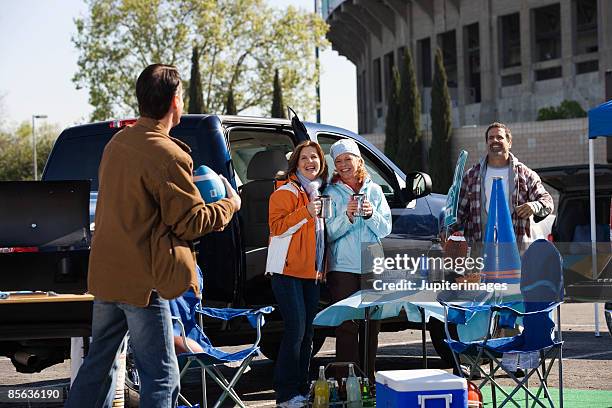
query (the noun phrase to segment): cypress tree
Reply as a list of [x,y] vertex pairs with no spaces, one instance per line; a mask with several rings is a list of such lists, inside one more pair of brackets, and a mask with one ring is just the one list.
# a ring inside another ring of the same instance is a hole
[[387,111],[385,133],[385,143],[384,147],[385,155],[390,158],[393,162],[397,162],[397,154],[399,134],[398,133],[400,105],[401,80],[399,71],[397,67],[393,67],[393,76],[391,86],[392,86],[387,105]]
[[451,161],[451,141],[452,133],[451,110],[451,102],[447,82],[447,76],[444,67],[442,53],[438,47],[435,57],[435,67],[431,93],[431,104],[432,139],[429,154],[429,167],[432,180],[432,191],[440,193],[446,193],[452,183],[453,173],[453,165]]
[[188,113],[191,114],[203,113],[204,105],[202,88],[202,84],[199,65],[199,53],[198,48],[194,45],[192,49],[191,74],[189,86],[189,96]]
[[284,107],[284,103],[282,93],[282,89],[280,80],[279,75],[279,70],[276,68],[275,73],[273,87],[273,98],[271,112],[271,118],[286,118]]
[[234,95],[233,89],[229,88],[231,89],[228,92],[227,98],[225,106],[225,114],[228,115],[237,115],[237,109],[235,104]]
[[422,140],[420,120],[421,110],[421,100],[419,91],[417,87],[416,76],[410,51],[406,47],[404,59],[404,64],[402,68],[400,93],[398,113],[399,120],[398,129],[398,144],[396,160],[396,164],[405,172],[417,171],[422,169]]

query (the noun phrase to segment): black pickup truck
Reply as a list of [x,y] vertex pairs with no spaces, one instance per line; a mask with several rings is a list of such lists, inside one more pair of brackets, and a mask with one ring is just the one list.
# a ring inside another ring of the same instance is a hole
[[[393,224],[392,233],[383,240],[384,248],[406,246],[425,252],[437,244],[440,217],[446,196],[430,193],[429,175],[418,173],[407,176],[378,149],[362,137],[345,129],[314,123],[304,123],[308,132],[298,131],[289,120],[233,116],[201,115],[185,115],[171,133],[191,146],[194,168],[204,164],[223,175],[237,188],[242,198],[242,208],[225,231],[205,235],[196,245],[198,262],[204,272],[204,300],[207,305],[217,307],[254,307],[275,303],[268,278],[264,274],[268,240],[268,202],[277,172],[286,168],[286,158],[296,145],[307,138],[319,141],[326,155],[327,163],[333,168],[333,162],[329,154],[330,146],[340,138],[352,138],[360,146],[368,172],[374,181],[380,185],[392,210]],[[91,232],[95,233],[93,222],[98,187],[97,172],[104,146],[116,132],[134,120],[95,123],[68,128],[59,135],[42,174],[42,181],[85,180],[90,181],[89,216]],[[55,339],[54,348],[45,348],[48,340],[37,342],[27,337],[4,342],[0,337],[0,353],[11,358],[20,371],[37,371],[68,357],[68,340]],[[220,345],[242,345],[253,338],[253,332],[248,325],[215,326],[211,323],[205,328],[213,343]],[[261,345],[263,353],[270,358],[275,357],[282,334],[282,321],[278,313],[267,320]],[[443,341],[443,324],[431,320],[428,327],[438,353],[452,361]],[[419,325],[400,318],[383,324],[382,330],[396,331]],[[81,302],[64,312],[74,316],[90,313],[91,303]],[[315,352],[321,347],[326,336],[333,336],[333,330],[321,328],[316,331]],[[85,280],[79,280],[80,287],[69,293],[85,293]],[[16,359],[16,355],[34,356],[30,360]],[[1,258],[17,254],[0,253],[0,264],[5,265]],[[324,294],[320,307],[326,306],[327,298]],[[6,322],[0,317],[0,330]],[[419,177],[422,184],[414,182]]]

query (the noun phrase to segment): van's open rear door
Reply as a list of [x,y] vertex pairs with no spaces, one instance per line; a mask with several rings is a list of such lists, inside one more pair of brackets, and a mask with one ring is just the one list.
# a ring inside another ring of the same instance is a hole
[[[87,295],[87,272],[90,242],[89,217],[89,181],[39,181],[33,182],[11,181],[0,183],[0,290],[3,294],[0,304],[0,348],[20,372],[37,372],[49,366],[63,361],[70,337],[90,337],[93,296]],[[5,350],[1,344],[14,345]],[[16,348],[14,344],[23,344]]]
[[84,293],[87,289],[87,266],[90,242],[89,219],[89,181],[16,181],[0,182],[0,281],[0,291],[51,291],[59,293]]

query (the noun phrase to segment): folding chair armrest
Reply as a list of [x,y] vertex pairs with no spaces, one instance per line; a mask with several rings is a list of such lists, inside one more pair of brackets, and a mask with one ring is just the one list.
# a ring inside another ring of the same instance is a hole
[[192,349],[189,346],[187,342],[186,337],[185,329],[184,325],[179,317],[172,316],[172,320],[177,322],[179,324],[181,332],[181,336],[185,347],[190,353],[194,353]]
[[521,317],[526,316],[542,314],[550,312],[559,306],[564,302],[562,301],[558,302],[552,303],[545,308],[538,310],[530,312],[523,312],[519,311],[514,308],[507,305],[497,305],[491,306],[491,309],[496,312],[500,312],[505,311],[509,312]]
[[[485,344],[491,337],[491,330],[493,319],[493,313],[491,305],[486,304],[478,305],[457,305],[438,300],[440,304],[444,307],[445,331],[448,341],[452,340],[448,327],[449,322],[457,324],[467,325],[474,315],[481,312],[488,312],[488,326],[487,335],[485,339]],[[449,319],[449,309],[457,312],[455,318]]]
[[225,321],[228,321],[237,317],[243,316],[248,318],[254,328],[255,327],[256,321],[256,316],[263,314],[269,314],[275,309],[270,306],[263,307],[258,309],[244,309],[222,308],[217,308],[199,307],[196,308],[196,313],[198,313],[213,318]]
[[265,323],[264,314],[270,314],[274,309],[271,305],[257,309],[222,309],[197,307],[196,312],[210,317],[220,319],[225,321],[230,320],[236,317],[243,316],[247,318],[252,327],[257,330],[257,337],[254,346],[257,347],[261,339],[261,328]]
[[450,319],[450,322],[457,324],[461,324],[466,325],[473,315],[480,312],[490,312],[492,306],[487,304],[477,305],[458,305],[438,300],[440,304],[444,307],[445,315],[445,320],[448,316],[448,311],[451,310],[456,312],[455,317]]

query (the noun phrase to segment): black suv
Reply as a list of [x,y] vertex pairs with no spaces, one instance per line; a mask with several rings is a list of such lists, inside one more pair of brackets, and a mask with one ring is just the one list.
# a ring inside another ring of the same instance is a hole
[[606,301],[606,319],[609,331],[612,335],[612,237],[611,233],[612,189],[612,164],[595,165],[595,203],[598,270],[597,276],[593,278],[590,254],[590,212],[589,189],[589,169],[587,165],[579,165],[536,169],[543,182],[552,187],[558,194],[557,216],[552,227],[551,237],[564,257],[564,275],[566,295],[570,300],[588,302],[599,302]]
[[[330,145],[342,138],[351,138],[359,145],[368,171],[374,182],[380,185],[392,210],[393,224],[392,233],[382,241],[385,247],[406,247],[425,252],[438,243],[438,220],[445,202],[445,195],[430,194],[430,184],[417,186],[414,180],[430,180],[426,174],[418,173],[407,176],[379,150],[362,137],[344,129],[313,123],[304,123],[307,133],[293,127],[289,120],[233,116],[201,115],[185,115],[170,133],[191,146],[194,168],[204,164],[226,177],[238,190],[242,198],[242,208],[224,231],[206,235],[196,244],[198,262],[204,273],[203,299],[208,307],[256,307],[275,303],[268,277],[264,276],[269,233],[268,224],[268,199],[274,188],[274,179],[278,171],[286,169],[287,158],[298,143],[308,138],[318,141],[325,153],[328,164],[333,168],[333,162],[329,154]],[[44,169],[42,180],[91,180],[90,217],[93,224],[98,185],[97,179],[98,167],[104,147],[116,132],[134,120],[92,123],[63,130],[57,140]],[[240,345],[252,340],[253,332],[248,324],[217,325],[212,322],[206,324],[207,334],[216,345]],[[261,345],[263,353],[272,359],[276,356],[282,333],[282,319],[277,312],[267,320]],[[450,359],[444,341],[443,325],[437,321],[430,321],[429,328],[434,345],[441,355]],[[29,350],[32,354],[42,346],[25,339],[8,345],[0,343],[1,353],[10,357],[18,350]],[[419,327],[417,323],[408,322],[405,317],[383,324],[382,330],[395,331]],[[321,346],[326,336],[333,335],[333,329],[318,328],[315,335],[315,353]],[[40,369],[64,358],[57,351],[54,359],[36,359]],[[326,307],[328,297],[323,295],[320,308]],[[67,343],[62,352],[67,353]]]

